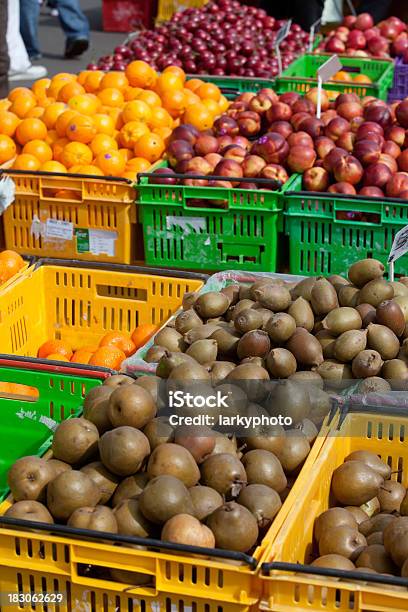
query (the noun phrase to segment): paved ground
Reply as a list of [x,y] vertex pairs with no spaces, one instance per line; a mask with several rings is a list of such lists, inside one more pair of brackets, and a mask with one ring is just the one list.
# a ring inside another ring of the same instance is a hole
[[[44,58],[34,63],[44,65],[48,68],[49,76],[62,71],[67,72],[76,72],[84,69],[89,62],[96,60],[101,56],[112,52],[115,46],[121,43],[127,35],[123,33],[108,33],[102,31],[102,4],[101,0],[81,0],[81,7],[88,18],[91,26],[91,45],[89,50],[77,59],[73,60],[65,60],[63,54],[64,54],[65,44],[64,36],[57,17],[52,17],[46,9],[42,9],[39,25],[39,36],[43,57]],[[18,82],[19,85],[24,83]]]

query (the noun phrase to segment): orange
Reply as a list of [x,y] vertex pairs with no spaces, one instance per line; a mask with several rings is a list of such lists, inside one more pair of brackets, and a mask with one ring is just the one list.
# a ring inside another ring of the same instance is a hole
[[105,367],[112,369],[117,370],[119,369],[122,363],[126,358],[125,353],[118,348],[114,346],[105,346],[97,349],[90,359],[88,363],[91,365]]
[[75,76],[67,73],[63,74],[61,72],[61,76],[57,75],[51,79],[50,87],[47,90],[47,96],[57,99],[59,93],[62,88],[69,82],[77,81]]
[[133,87],[151,88],[155,85],[157,78],[157,74],[149,64],[141,60],[136,60],[128,64],[125,70],[125,74],[128,80],[129,84]]
[[93,156],[91,149],[85,144],[78,142],[71,142],[65,146],[62,152],[60,160],[68,169],[77,164],[89,164],[92,162]]
[[196,127],[199,131],[203,131],[211,128],[213,124],[213,117],[209,110],[202,104],[192,104],[187,107],[183,117],[183,122],[188,123]]
[[173,118],[179,117],[184,111],[186,107],[186,96],[182,90],[169,90],[164,94],[162,98],[164,107]]
[[76,350],[70,361],[73,363],[77,363],[88,364],[91,358],[95,351],[91,351],[83,348]]
[[96,130],[95,126],[91,117],[84,115],[77,115],[69,121],[67,126],[66,135],[68,139],[77,142],[85,143],[90,143],[96,134]]
[[102,79],[100,83],[99,89],[101,90],[109,88],[113,88],[117,89],[122,90],[130,84],[126,76],[123,72],[115,71],[110,71],[105,74]]
[[11,137],[13,136],[18,125],[20,120],[14,113],[4,110],[0,110],[0,134],[6,135]]
[[153,335],[157,331],[157,327],[153,324],[145,323],[147,324],[142,324],[137,327],[132,333],[131,338],[137,350],[147,342]]
[[220,109],[220,113],[222,113],[226,112],[230,105],[230,103],[228,99],[223,95],[221,95],[220,100],[218,104]]
[[87,76],[84,83],[81,83],[85,89],[88,93],[92,93],[96,92],[99,88],[103,77],[104,77],[104,73],[101,71],[91,71]]
[[59,163],[61,160],[62,153],[64,149],[64,148],[70,141],[66,138],[59,138],[52,144],[53,156],[54,160],[58,161]]
[[57,96],[57,100],[67,103],[74,96],[80,95],[85,93],[85,88],[76,81],[72,81],[65,84],[59,91]]
[[121,176],[123,178],[125,178],[131,180],[132,182],[136,182],[137,181],[138,173],[137,171],[131,170],[125,170],[124,174],[123,172]]
[[56,130],[49,130],[46,137],[45,142],[51,146],[53,144],[58,140],[58,136]]
[[6,98],[2,99],[0,99],[0,110],[7,110],[10,108],[11,104],[11,102]]
[[48,360],[59,361],[68,362],[71,360],[67,358],[67,357],[61,354],[57,353],[52,353],[45,358]]
[[152,130],[154,134],[156,134],[162,138],[167,148],[169,141],[173,131],[171,128],[167,127],[159,127]]
[[146,158],[149,162],[153,163],[161,158],[165,150],[165,144],[162,138],[158,135],[153,133],[149,133],[142,136],[136,143],[134,147],[134,152],[136,156],[142,157]]
[[110,136],[113,134],[115,127],[113,119],[109,115],[105,114],[101,114],[97,113],[92,117],[98,134],[106,134]]
[[25,87],[17,87],[12,89],[9,93],[8,98],[11,102],[14,102],[17,98],[27,96],[33,98],[35,97],[33,93],[29,88]]
[[57,161],[47,161],[41,165],[40,170],[46,172],[65,173],[66,169],[64,165]]
[[101,153],[108,151],[112,149],[117,149],[118,147],[116,140],[109,136],[105,134],[96,134],[90,144],[90,148],[95,156]]
[[189,80],[185,83],[185,87],[189,89],[194,92],[204,83],[201,79],[194,78]]
[[52,82],[66,81],[70,81],[78,79],[76,78],[78,77],[74,74],[66,72],[60,72],[62,73],[58,73],[52,78]]
[[[79,174],[82,166],[81,164],[75,164],[68,169],[68,173]],[[60,190],[63,191],[65,194],[66,190],[65,190]],[[71,193],[74,194],[74,192]]]
[[132,149],[140,137],[150,132],[146,124],[140,121],[130,121],[124,125],[120,131],[119,137],[120,143],[123,146]]
[[16,154],[16,146],[13,140],[9,136],[5,135],[0,135],[0,164],[10,161]]
[[86,80],[86,78],[94,71],[86,70],[82,70],[77,76],[77,82],[81,85],[83,86]]
[[60,138],[65,137],[68,124],[70,120],[78,114],[77,111],[70,109],[66,110],[59,115],[55,123],[55,129],[57,133]]
[[24,145],[22,152],[24,154],[29,154],[33,155],[42,163],[52,160],[53,154],[51,147],[44,141],[36,139],[31,141]]
[[155,91],[162,97],[166,92],[178,90],[182,90],[184,86],[183,79],[177,74],[173,72],[167,72],[160,75],[155,86]]
[[354,76],[353,80],[354,82],[363,83],[372,83],[372,79],[366,75],[361,73]]
[[141,172],[140,173],[148,171],[151,165],[147,160],[141,157],[134,157],[127,162],[126,167],[126,172],[130,171],[134,171],[137,173]]
[[122,93],[119,89],[113,88],[107,88],[100,91],[97,95],[98,98],[103,105],[111,107],[121,107],[124,103],[124,98]]
[[24,261],[21,256],[17,253],[13,251],[9,250],[5,250],[0,253],[0,284],[5,282],[15,275],[24,265]]
[[193,92],[186,88],[185,87],[183,91],[185,98],[185,105],[186,107],[192,104],[201,103],[201,101],[200,97]]
[[120,147],[119,152],[124,158],[126,162],[127,163],[133,156],[133,152],[131,149],[125,148],[121,148]]
[[202,104],[208,109],[215,119],[220,113],[220,111],[218,103],[211,99],[204,99],[203,101],[202,99]]
[[37,81],[33,84],[31,89],[33,94],[35,95],[37,99],[43,98],[47,96],[46,91],[50,85],[51,83],[51,79],[47,78],[42,78]]
[[152,115],[152,111],[147,103],[141,100],[134,100],[125,104],[122,113],[122,119],[125,124],[130,121],[143,121],[147,123],[149,122]]
[[112,107],[106,107],[107,109],[106,111],[108,115],[112,120],[114,124],[114,129],[118,130],[123,126],[124,122],[122,118],[122,111],[120,108]]
[[126,101],[130,101],[138,98],[139,94],[143,91],[140,87],[135,87],[127,86],[123,92],[125,102]]
[[96,113],[100,106],[97,99],[91,94],[78,94],[80,95],[75,95],[69,99],[68,104],[69,108],[82,114],[88,115],[92,115]]
[[37,158],[30,154],[19,154],[13,164],[12,168],[18,170],[24,170],[35,171],[39,170],[41,163]]
[[163,104],[162,103],[161,99],[157,93],[151,90],[141,90],[140,94],[137,97],[137,99],[141,100],[147,103],[150,107],[160,106]]
[[221,94],[220,89],[215,85],[211,83],[204,83],[198,87],[194,92],[202,99],[210,99],[216,102],[220,101]]
[[75,191],[73,190],[65,189],[61,189],[57,191],[56,191],[54,195],[55,199],[72,200],[79,200],[81,199],[81,195]]
[[152,129],[160,127],[172,127],[173,121],[172,117],[166,109],[158,106],[151,109],[151,117],[149,121],[149,125]]
[[25,118],[42,118],[45,109],[44,108],[39,106],[35,106],[34,108],[29,111],[28,112],[25,116]]
[[165,74],[170,72],[171,73],[175,74],[181,78],[183,82],[184,83],[186,79],[186,75],[184,71],[181,67],[172,65],[166,67],[163,72]]
[[64,356],[69,359],[71,358],[73,354],[71,346],[67,342],[60,340],[48,340],[40,346],[38,350],[37,357],[43,359],[47,357],[52,354],[59,354]]
[[103,172],[96,165],[90,164],[83,164],[85,165],[80,165],[78,168],[78,173],[88,175],[103,176]]
[[131,355],[136,349],[135,345],[131,339],[129,334],[121,332],[109,332],[104,335],[100,342],[99,346],[101,347],[108,346],[112,347],[116,347],[123,351],[127,357]]
[[126,165],[126,161],[119,151],[112,150],[104,153],[101,153],[96,157],[95,162],[98,167],[102,170],[105,175],[110,176],[120,176],[125,170]]
[[12,103],[9,110],[14,113],[20,118],[24,118],[28,112],[36,106],[36,100],[34,96],[32,97],[24,95],[16,98]]
[[336,81],[351,82],[353,81],[353,77],[348,72],[344,71],[339,71],[333,75],[332,80]]

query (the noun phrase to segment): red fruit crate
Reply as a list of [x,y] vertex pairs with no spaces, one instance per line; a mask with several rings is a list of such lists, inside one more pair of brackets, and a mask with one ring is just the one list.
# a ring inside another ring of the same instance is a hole
[[125,33],[152,27],[154,18],[156,6],[155,0],[103,0],[102,4],[103,24],[103,30],[113,32],[127,32]]

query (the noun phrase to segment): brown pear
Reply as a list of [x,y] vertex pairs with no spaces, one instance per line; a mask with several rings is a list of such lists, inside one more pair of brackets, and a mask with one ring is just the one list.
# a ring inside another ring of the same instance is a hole
[[377,472],[361,461],[354,460],[350,460],[341,465],[333,472],[332,481],[332,491],[336,498],[341,504],[348,505],[355,505],[360,506],[377,495],[384,481],[383,477]]

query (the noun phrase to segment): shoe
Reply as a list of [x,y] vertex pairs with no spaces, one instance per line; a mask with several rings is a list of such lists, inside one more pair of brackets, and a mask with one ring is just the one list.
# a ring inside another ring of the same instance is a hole
[[76,39],[67,40],[66,44],[65,53],[65,58],[70,59],[79,56],[87,50],[89,46],[89,40],[85,38],[78,38]]
[[17,71],[9,70],[8,77],[9,81],[17,81],[32,80],[36,80],[45,77],[47,74],[47,69],[43,66],[35,66],[31,65],[27,70],[21,72]]
[[43,57],[41,53],[40,53],[33,55],[28,58],[32,61],[36,61],[40,59],[42,59],[42,57]]
[[53,17],[58,17],[59,13],[57,9],[52,8],[50,11],[50,15]]

